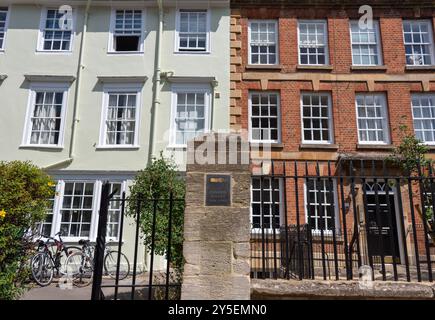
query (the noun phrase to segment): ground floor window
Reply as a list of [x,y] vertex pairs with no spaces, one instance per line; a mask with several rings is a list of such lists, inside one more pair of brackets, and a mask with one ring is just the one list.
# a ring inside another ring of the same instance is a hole
[[[45,220],[38,225],[37,232],[43,236],[53,236],[60,231],[63,238],[68,241],[74,241],[83,238],[95,239],[97,234],[98,219],[98,215],[101,198],[102,185],[104,180],[58,180],[56,188],[56,194],[54,198],[50,199],[50,203]],[[119,229],[121,214],[121,201],[111,201],[109,207],[106,241],[117,240],[119,236]],[[110,183],[110,193],[115,192],[114,199],[120,199],[123,193],[126,189],[126,181],[114,181]]]
[[307,222],[313,232],[316,233],[321,234],[322,230],[326,234],[332,233],[333,229],[336,224],[335,218],[336,218],[335,210],[336,194],[335,183],[329,179],[319,179],[315,178],[313,179],[307,179],[305,186],[306,193],[305,197],[306,207]]
[[264,178],[256,177],[252,179],[251,194],[251,217],[252,229],[261,231],[262,228],[266,230],[279,229],[282,221],[283,200],[282,199],[282,179],[276,178]]

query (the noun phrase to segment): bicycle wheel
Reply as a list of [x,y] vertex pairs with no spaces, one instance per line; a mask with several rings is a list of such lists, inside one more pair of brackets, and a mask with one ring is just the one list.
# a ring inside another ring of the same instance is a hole
[[75,286],[79,287],[83,287],[87,286],[92,282],[93,274],[93,263],[92,258],[87,255],[81,251],[77,251],[68,256],[66,263],[66,267],[67,275],[72,281]]
[[59,272],[63,275],[67,275],[66,264],[66,262],[69,256],[75,252],[81,252],[81,248],[79,247],[74,246],[70,246],[65,248],[66,252],[68,252],[68,255],[66,255],[65,251],[62,251],[60,258]]
[[[109,251],[106,255],[104,259],[104,267],[105,271],[111,278],[116,279],[117,265],[118,255],[119,251]],[[122,280],[126,278],[129,274],[130,269],[130,265],[128,260],[125,254],[121,253],[120,254],[119,276],[119,280]]]
[[47,286],[52,283],[54,272],[54,266],[53,262],[50,257],[46,252],[39,252],[32,258],[31,265],[31,272],[33,280],[40,286]]

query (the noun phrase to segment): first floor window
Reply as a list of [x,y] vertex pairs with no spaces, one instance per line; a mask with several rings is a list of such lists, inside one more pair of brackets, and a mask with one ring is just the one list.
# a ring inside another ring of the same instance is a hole
[[45,21],[43,21],[42,38],[42,50],[47,51],[71,51],[72,33],[72,23],[73,23],[71,14],[66,13],[61,11],[57,9],[46,9]]
[[327,25],[326,21],[300,21],[298,26],[299,30],[299,63],[302,65],[324,65],[328,64],[328,46]]
[[279,115],[279,94],[274,92],[264,93],[254,92],[250,94],[250,113],[251,141],[256,142],[277,142],[280,140]]
[[113,43],[111,51],[116,52],[132,52],[141,51],[142,49],[143,21],[143,10],[130,10],[115,10],[112,17],[113,21],[112,22]]
[[139,102],[139,95],[138,91],[107,91],[106,94],[105,104],[103,113],[104,121],[104,136],[101,140],[101,145],[114,146],[132,146],[137,144],[137,130]]
[[360,28],[360,22],[355,20],[350,22],[351,39],[352,49],[352,57],[353,65],[375,66],[381,64],[380,40],[379,33],[379,26],[378,21],[373,21],[373,27],[371,30],[367,25],[364,29]]
[[403,21],[403,27],[404,43],[405,47],[406,61],[407,65],[415,66],[424,65],[430,65],[434,64],[434,48],[432,27],[430,21],[421,21],[415,20],[413,21]]
[[330,99],[330,95],[326,93],[317,94],[309,93],[303,93],[301,99],[303,134],[303,142],[314,143],[332,143],[332,116]]
[[278,178],[268,178],[254,177],[252,179],[251,194],[251,221],[253,229],[279,229],[281,224],[282,196],[282,180]]
[[199,51],[199,52],[208,50],[208,25],[207,10],[187,10],[183,9],[179,11],[179,24],[177,28],[178,36],[178,43],[177,43],[179,51]]
[[357,121],[359,142],[369,144],[385,144],[389,143],[389,138],[388,121],[386,99],[383,94],[360,94],[356,96]]
[[249,22],[249,44],[250,54],[249,58],[250,64],[278,64],[277,54],[278,50],[277,49],[278,38],[277,25],[277,21],[266,21],[257,20]]
[[306,180],[306,204],[307,222],[311,229],[315,233],[321,233],[322,231],[326,233],[332,232],[335,225],[335,208],[334,204],[335,200],[335,187],[333,182],[328,179],[320,179],[314,178]]
[[435,95],[419,94],[413,94],[412,97],[412,105],[414,124],[414,128],[417,139],[425,143],[430,144],[435,144]]
[[29,145],[52,146],[60,146],[63,142],[63,125],[66,109],[66,89],[62,88],[58,89],[47,89],[43,88],[39,89],[35,89],[31,91],[31,102],[28,113],[29,117],[26,130],[27,132],[25,139],[24,144]]
[[4,42],[7,26],[7,22],[8,8],[2,7],[0,7],[0,49],[1,51],[4,47]]
[[173,119],[173,131],[172,144],[177,145],[186,145],[188,141],[194,138],[200,134],[208,131],[208,113],[210,94],[208,89],[201,90],[197,89],[181,88],[174,88],[173,97],[174,102]]
[[94,194],[95,182],[66,182],[64,187],[63,198],[60,211],[61,215],[61,221],[60,230],[62,235],[68,237],[88,237],[90,236],[94,199]]

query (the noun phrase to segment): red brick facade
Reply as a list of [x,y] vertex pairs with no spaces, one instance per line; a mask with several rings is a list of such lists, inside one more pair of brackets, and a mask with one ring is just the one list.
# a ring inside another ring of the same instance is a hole
[[[350,154],[362,159],[369,155],[387,155],[400,141],[399,125],[404,124],[414,132],[411,99],[413,93],[435,93],[435,64],[418,68],[406,66],[403,26],[403,19],[424,19],[429,21],[435,39],[435,5],[420,6],[417,1],[402,8],[396,6],[373,6],[374,19],[379,22],[382,65],[374,67],[355,67],[352,63],[352,52],[349,22],[360,18],[357,4],[337,7],[333,5],[309,6],[294,4],[301,1],[280,0],[268,6],[267,1],[246,1],[233,1],[231,25],[231,69],[232,73],[231,98],[231,127],[233,131],[249,131],[249,95],[251,91],[275,91],[280,93],[281,143],[272,145],[272,158],[276,160],[331,160],[332,176],[337,175],[334,168],[334,161],[344,154]],[[328,145],[307,145],[302,143],[301,92],[327,92],[331,95],[332,111],[333,142]],[[358,135],[355,96],[360,93],[383,93],[386,98],[390,145],[362,145],[358,143]],[[401,237],[397,239],[405,249],[400,249],[413,261],[417,248],[420,256],[429,254],[425,249],[428,245],[422,220],[418,212],[421,202],[418,183],[412,182],[411,193],[405,180],[400,180],[401,207],[397,215],[397,221],[403,221]],[[353,199],[350,179],[345,178],[335,189],[336,197],[337,230],[345,231],[336,237],[341,244],[350,242],[356,225],[363,231],[365,227],[363,191],[365,179],[355,179],[356,192]],[[248,64],[248,25],[250,19],[272,19],[278,22],[279,62],[277,66],[258,66]],[[298,19],[327,20],[329,65],[318,67],[299,66]],[[298,170],[297,184],[291,177],[297,175],[292,163],[284,170],[281,162],[277,161],[274,166],[275,174],[288,177],[285,181],[285,211],[288,224],[307,223],[307,206],[304,185],[304,168],[302,162]],[[329,176],[327,163],[323,162],[319,167],[321,176]],[[358,237],[363,251],[366,241],[361,232]],[[310,170],[315,171],[315,164],[311,161]],[[430,244],[430,254],[434,255],[434,247]],[[348,231],[349,239],[343,236]],[[316,176],[316,171],[308,174]],[[416,226],[415,233],[411,226]],[[377,4],[381,1],[370,1]],[[254,246],[254,252],[259,249]]]
[[[411,93],[418,92],[435,93],[435,68],[431,66],[417,70],[406,67],[402,25],[402,19],[431,19],[433,33],[435,22],[435,7],[420,7],[398,9],[373,7],[374,19],[379,20],[383,66],[379,68],[353,68],[352,64],[349,19],[359,19],[358,7],[346,8],[305,8],[285,5],[281,8],[240,6],[235,3],[232,10],[232,77],[231,126],[233,130],[248,129],[248,99],[250,90],[276,90],[280,92],[282,129],[281,134],[282,145],[274,149],[273,157],[279,159],[335,159],[339,153],[366,152],[387,152],[390,146],[376,147],[358,147],[355,93],[384,93],[387,98],[387,104],[390,138],[393,145],[397,145],[399,141],[397,129],[399,123],[405,124],[413,131],[411,107]],[[300,97],[301,91],[327,91],[332,95],[333,127],[334,144],[332,148],[311,148],[307,150],[301,146],[301,130]],[[298,64],[298,50],[297,27],[298,19],[327,19],[330,70],[325,68],[301,68]],[[267,68],[248,66],[248,19],[273,19],[279,22],[279,68]]]

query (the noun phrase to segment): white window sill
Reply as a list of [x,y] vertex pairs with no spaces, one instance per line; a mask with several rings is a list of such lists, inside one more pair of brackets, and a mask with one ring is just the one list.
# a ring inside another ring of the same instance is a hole
[[329,145],[334,144],[330,141],[310,141],[302,140],[302,143],[305,144],[322,145]]
[[107,54],[110,55],[128,55],[126,56],[135,55],[143,55],[144,53],[144,51],[108,51]]
[[189,55],[209,55],[212,53],[209,51],[200,51],[194,50],[190,51],[189,50],[185,51],[174,51],[174,54]]
[[96,146],[96,150],[137,150],[141,147],[138,145],[98,145],[100,146]]
[[18,147],[21,149],[46,149],[61,150],[65,147],[61,145],[46,145],[28,144],[23,144]]
[[269,144],[274,145],[274,144],[278,144],[282,143],[278,140],[250,140],[249,143],[254,144],[265,145]]
[[72,50],[66,51],[47,50],[36,50],[36,54],[49,54],[66,55],[70,55],[74,52]]

